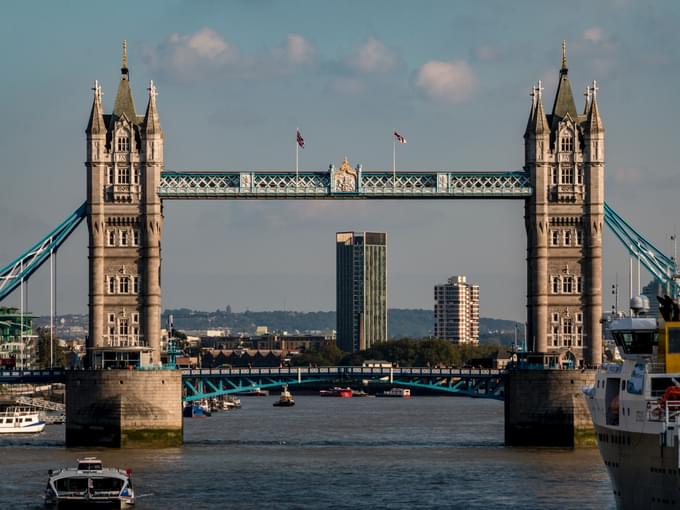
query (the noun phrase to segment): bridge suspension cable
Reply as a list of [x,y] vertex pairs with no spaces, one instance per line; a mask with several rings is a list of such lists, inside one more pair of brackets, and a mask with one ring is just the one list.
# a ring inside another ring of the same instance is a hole
[[676,261],[663,253],[631,226],[606,203],[604,207],[605,213],[605,223],[611,230],[627,250],[631,256],[636,258],[653,276],[656,280],[664,286],[669,294],[674,298],[680,297],[680,286],[676,280],[677,274]]
[[84,203],[53,230],[40,241],[30,248],[16,259],[0,269],[0,302],[27,279],[55,252],[77,227],[86,215],[86,203]]

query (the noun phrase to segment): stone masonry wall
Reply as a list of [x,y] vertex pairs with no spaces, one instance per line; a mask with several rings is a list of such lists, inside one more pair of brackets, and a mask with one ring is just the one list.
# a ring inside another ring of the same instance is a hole
[[181,445],[183,432],[181,371],[88,370],[68,372],[66,383],[66,443],[67,447],[80,446],[139,447],[161,447]]
[[535,446],[588,447],[595,446],[595,433],[582,390],[582,386],[594,384],[595,370],[516,370],[508,373],[505,388],[505,443],[509,446]]

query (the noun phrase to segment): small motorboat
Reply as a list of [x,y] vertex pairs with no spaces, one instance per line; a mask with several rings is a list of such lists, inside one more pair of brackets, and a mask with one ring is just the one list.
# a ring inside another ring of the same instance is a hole
[[279,399],[278,401],[273,403],[273,406],[280,407],[287,407],[294,406],[295,404],[292,394],[288,391],[288,385],[284,385]]
[[353,391],[350,387],[342,388],[338,387],[334,387],[327,390],[320,390],[319,394],[323,397],[332,397],[351,398],[353,395]]
[[62,508],[69,507],[86,507],[127,508],[133,505],[135,501],[130,469],[124,470],[113,468],[105,468],[99,459],[92,457],[87,457],[79,460],[76,468],[68,468],[48,471],[48,480],[44,498],[45,506]]
[[42,432],[46,425],[45,421],[41,419],[39,411],[26,407],[9,407],[0,413],[0,434],[14,434],[37,433]]
[[384,391],[380,394],[378,394],[375,396],[382,397],[411,398],[410,389],[404,388],[392,388],[388,391]]
[[189,418],[202,417],[207,417],[211,415],[210,411],[206,411],[206,409],[200,403],[194,402],[188,402],[185,406],[183,410],[183,417]]

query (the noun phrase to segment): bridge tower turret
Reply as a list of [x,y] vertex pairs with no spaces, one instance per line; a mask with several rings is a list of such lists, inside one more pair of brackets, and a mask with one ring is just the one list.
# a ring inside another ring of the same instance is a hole
[[149,90],[148,106],[144,116],[137,115],[131,90],[126,51],[128,45],[124,42],[120,81],[112,112],[107,115],[103,113],[101,86],[96,82],[92,109],[87,128],[87,151],[86,156],[89,245],[89,332],[87,344],[88,365],[92,367],[117,367],[160,364],[160,239],[163,219],[160,199],[157,194],[163,162],[163,137],[156,104],[156,89],[152,81]]
[[525,203],[525,222],[527,233],[527,337],[530,350],[547,354],[556,363],[574,366],[601,364],[602,342],[600,325],[601,311],[601,250],[604,213],[604,130],[597,105],[595,84],[587,88],[584,114],[577,113],[568,74],[566,43],[562,43],[562,63],[552,114],[545,115],[541,81],[532,91],[532,105],[525,135],[525,171],[529,174],[534,193]]

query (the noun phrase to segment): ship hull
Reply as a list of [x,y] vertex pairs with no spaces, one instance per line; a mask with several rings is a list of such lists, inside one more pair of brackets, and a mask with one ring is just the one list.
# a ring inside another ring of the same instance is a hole
[[595,425],[598,447],[611,481],[613,492],[618,510],[651,510],[672,509],[680,507],[680,461],[677,443],[672,447],[662,446],[659,434],[651,433],[628,432],[600,425]]

